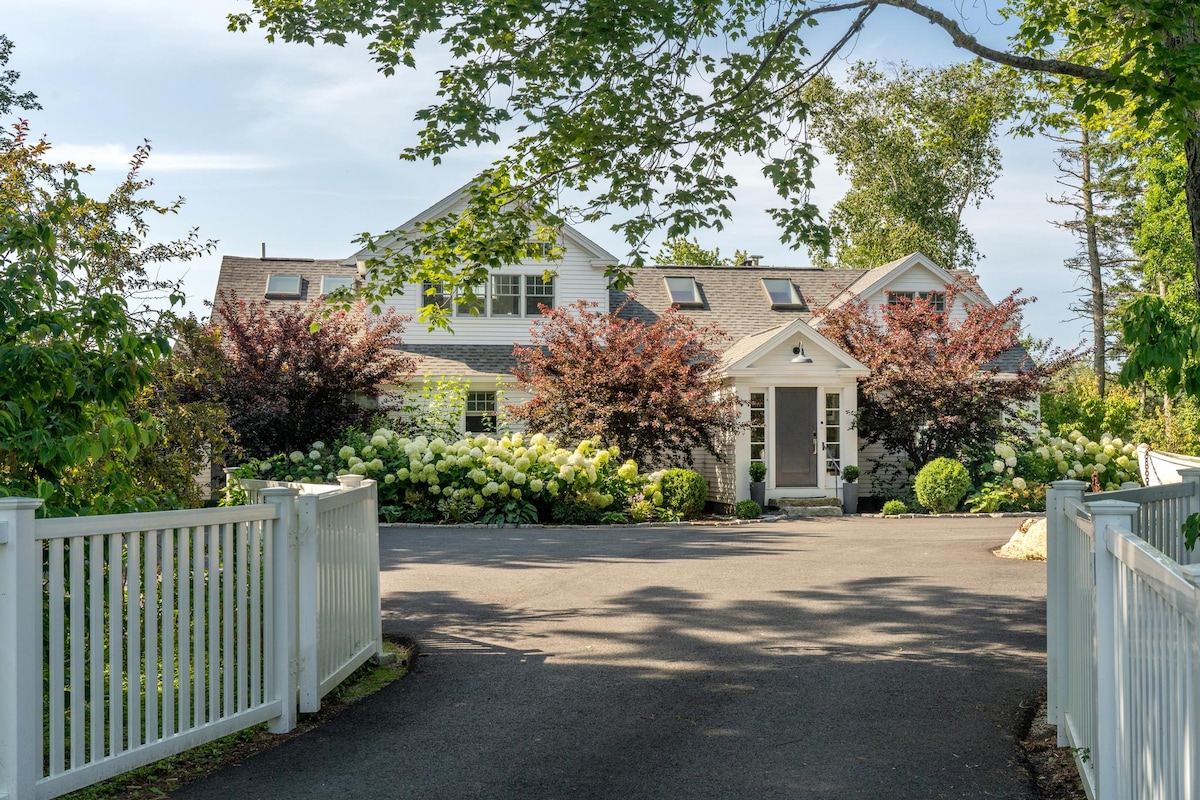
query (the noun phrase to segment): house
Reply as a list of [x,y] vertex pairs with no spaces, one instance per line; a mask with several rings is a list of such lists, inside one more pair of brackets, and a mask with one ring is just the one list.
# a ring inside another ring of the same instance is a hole
[[[533,260],[515,264],[492,276],[477,315],[455,308],[452,332],[411,325],[405,333],[405,350],[422,358],[418,375],[458,378],[469,383],[463,431],[487,430],[504,402],[519,402],[526,397],[512,387],[513,344],[529,345],[531,324],[540,316],[537,305],[560,306],[583,299],[627,317],[651,321],[674,304],[703,324],[715,323],[730,335],[719,366],[721,382],[742,400],[747,428],[730,443],[721,461],[699,452],[695,467],[707,478],[711,502],[727,505],[749,496],[748,465],[759,460],[767,465],[767,499],[837,496],[842,466],[857,464],[864,469],[862,493],[871,493],[870,465],[888,456],[877,447],[860,448],[854,424],[857,379],[868,374],[868,369],[821,334],[812,324],[814,313],[857,296],[879,306],[903,297],[945,298],[944,287],[958,279],[963,287],[946,313],[963,316],[969,304],[990,302],[971,274],[945,271],[919,252],[872,270],[735,266],[648,266],[634,271],[632,287],[611,290],[604,271],[619,260],[575,229],[566,226],[560,234],[561,259],[551,262]],[[305,302],[358,280],[358,263],[370,257],[364,250],[341,260],[223,257],[217,290],[247,299],[264,298],[276,302]],[[413,284],[411,291],[389,299],[398,313],[415,315],[430,300],[449,303],[436,286]],[[461,197],[456,192],[398,228],[403,231],[452,210]],[[1000,370],[1014,371],[1027,354],[1022,350],[1006,354]],[[554,271],[551,280],[543,279],[547,267]]]

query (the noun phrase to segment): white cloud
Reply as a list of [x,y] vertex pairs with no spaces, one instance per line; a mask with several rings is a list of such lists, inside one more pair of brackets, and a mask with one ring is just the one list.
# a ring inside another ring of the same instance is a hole
[[[269,169],[281,166],[281,161],[254,155],[227,153],[175,153],[152,150],[145,169],[149,172],[201,171],[236,171]],[[136,147],[110,143],[96,145],[67,143],[54,145],[50,154],[52,161],[71,161],[80,166],[90,165],[98,170],[127,170]]]

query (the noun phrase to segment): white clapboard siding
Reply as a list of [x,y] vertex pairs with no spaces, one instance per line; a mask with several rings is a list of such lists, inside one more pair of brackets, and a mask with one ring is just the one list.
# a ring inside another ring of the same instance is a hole
[[[427,303],[419,284],[414,284],[405,295],[390,298],[397,313],[414,316],[414,321],[406,327],[405,341],[412,344],[449,343],[462,345],[481,344],[496,345],[529,344],[531,324],[540,318],[540,314],[511,317],[472,316],[464,313],[451,318],[452,331],[430,330],[416,319],[419,308]],[[528,261],[503,268],[496,274],[541,276],[548,268],[555,271],[555,305],[563,306],[582,300],[597,303],[600,311],[609,311],[607,280],[602,267],[592,266],[590,255],[573,247],[569,241],[564,243],[564,257],[557,261]]]

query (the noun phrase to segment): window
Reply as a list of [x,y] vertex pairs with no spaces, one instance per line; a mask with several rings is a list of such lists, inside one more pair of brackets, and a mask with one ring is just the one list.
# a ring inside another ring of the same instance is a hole
[[445,309],[451,308],[451,296],[446,290],[443,283],[426,281],[422,285],[422,301],[421,305],[433,305]]
[[538,260],[550,260],[556,258],[555,245],[549,242],[539,241],[530,241],[526,243],[525,252],[525,257]]
[[521,276],[511,275],[493,275],[491,281],[491,316],[521,316]]
[[841,440],[840,393],[825,393],[826,453],[826,467],[828,475],[839,475],[841,471]]
[[790,280],[781,278],[763,278],[762,283],[771,303],[771,308],[798,308],[803,307],[803,301],[798,291]]
[[497,422],[496,405],[496,391],[468,391],[466,402],[465,428],[468,433],[487,433],[495,431]]
[[889,305],[895,305],[904,302],[911,302],[915,300],[928,300],[935,312],[945,313],[945,293],[940,291],[919,292],[909,291],[887,291],[887,301]]
[[484,283],[476,287],[470,286],[462,288],[456,296],[455,305],[455,316],[482,316],[486,314],[487,287]]
[[554,277],[546,279],[542,276],[531,275],[525,277],[525,316],[539,316],[541,312],[539,308],[539,304],[550,308],[554,307]]
[[354,279],[349,276],[338,276],[326,275],[322,277],[321,290],[321,295],[327,295],[331,294],[338,289],[345,289],[352,290],[354,286]]
[[765,392],[751,392],[749,405],[750,411],[749,431],[750,435],[750,461],[766,463],[765,441],[766,437],[765,398]]
[[281,275],[273,274],[268,276],[265,293],[265,297],[287,299],[301,299],[302,279],[300,275]]
[[703,303],[695,279],[691,277],[665,277],[665,281],[669,297],[672,304],[688,307],[702,307]]

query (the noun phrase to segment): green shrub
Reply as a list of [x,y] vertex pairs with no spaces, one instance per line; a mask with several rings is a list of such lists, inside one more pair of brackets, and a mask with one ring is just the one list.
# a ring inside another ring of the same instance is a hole
[[765,463],[756,461],[751,463],[748,469],[749,477],[752,482],[761,482],[765,480],[767,469]]
[[703,511],[707,495],[707,483],[701,475],[693,470],[685,469],[669,469],[662,474],[661,489],[663,497],[663,507],[678,513],[685,519],[697,516]]
[[908,509],[907,505],[901,500],[895,499],[886,501],[881,509],[884,516],[895,516],[907,513]]
[[959,462],[948,458],[938,458],[923,467],[917,475],[914,486],[917,499],[920,504],[935,514],[944,513],[954,510],[966,494],[971,484],[969,472],[965,466]]
[[554,522],[569,525],[591,525],[600,523],[602,511],[585,503],[568,502],[556,504],[551,508],[551,517]]
[[756,501],[747,499],[737,502],[735,506],[735,510],[736,516],[740,519],[756,519],[760,517],[762,513],[762,508]]
[[845,483],[855,483],[862,474],[858,466],[850,465],[843,468],[842,478]]

